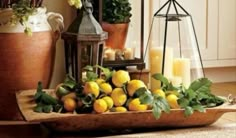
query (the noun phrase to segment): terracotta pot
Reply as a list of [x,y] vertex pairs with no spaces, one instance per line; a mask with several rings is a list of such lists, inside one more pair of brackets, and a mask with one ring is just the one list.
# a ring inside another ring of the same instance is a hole
[[[0,11],[0,51],[1,55],[0,60],[0,89],[1,87],[0,96],[0,120],[21,120],[22,118],[18,110],[18,107],[16,103],[15,94],[16,91],[24,89],[36,89],[38,81],[43,81],[44,88],[48,88],[52,74],[54,64],[55,50],[55,45],[59,35],[58,35],[62,28],[63,30],[63,19],[61,15],[54,13],[50,13],[46,14],[46,8],[39,8],[36,15],[30,16],[29,23],[33,33],[31,37],[23,33],[24,28],[19,23],[15,26],[9,26],[9,18],[13,10],[9,9]],[[56,28],[51,28],[48,22],[49,21]]]
[[123,49],[125,46],[126,39],[129,25],[128,23],[116,24],[111,24],[104,22],[103,21],[102,26],[103,30],[107,32],[108,32],[108,39],[106,41],[106,46],[114,49]]

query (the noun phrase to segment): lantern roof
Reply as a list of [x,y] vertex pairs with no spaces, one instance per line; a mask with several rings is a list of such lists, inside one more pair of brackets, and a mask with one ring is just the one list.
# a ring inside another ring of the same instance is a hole
[[93,11],[93,7],[91,2],[89,1],[91,0],[84,0],[82,1],[83,3],[83,18],[82,16],[81,25],[80,23],[78,34],[81,35],[99,35],[103,33],[103,30],[99,23],[97,22],[92,13]]

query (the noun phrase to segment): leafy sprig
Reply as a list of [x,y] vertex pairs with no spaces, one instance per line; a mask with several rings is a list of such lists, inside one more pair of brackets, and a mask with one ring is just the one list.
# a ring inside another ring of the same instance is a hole
[[[175,87],[169,82],[167,78],[166,78],[161,74],[157,73],[159,74],[154,74],[152,77],[157,80],[161,81],[162,85],[162,88],[166,93],[168,96],[168,92],[172,91],[177,92],[179,99],[178,98],[178,103],[180,106],[180,107],[184,109],[184,112],[185,116],[189,116],[189,115],[193,114],[194,111],[204,112],[206,111],[205,108],[214,107],[222,104],[226,101],[225,100],[212,94],[210,88],[212,83],[209,79],[205,78],[201,78],[194,81],[190,84],[189,88],[185,88],[182,84],[180,87]],[[159,110],[153,109],[155,110],[159,112]]]
[[154,117],[157,119],[159,119],[161,116],[163,110],[164,112],[169,113],[170,111],[170,107],[166,100],[162,97],[156,94],[152,95],[150,91],[146,88],[142,87],[144,88],[140,88],[135,92],[134,96],[139,98],[142,104],[146,104],[152,106],[153,109],[152,109]]
[[59,106],[60,106],[60,105],[57,99],[53,97],[50,95],[49,95],[44,91],[43,90],[42,82],[38,82],[38,85],[36,93],[34,96],[34,98],[36,102],[37,105],[36,106],[34,109],[35,112],[43,112],[48,113],[53,111],[53,109]]

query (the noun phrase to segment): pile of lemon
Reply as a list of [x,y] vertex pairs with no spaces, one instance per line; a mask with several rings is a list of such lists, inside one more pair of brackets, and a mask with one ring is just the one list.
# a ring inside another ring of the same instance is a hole
[[[128,72],[124,70],[118,70],[113,73],[111,77],[110,81],[106,81],[105,79],[99,78],[93,81],[88,81],[84,82],[83,87],[82,93],[86,95],[92,94],[95,98],[93,101],[92,106],[94,112],[98,113],[111,112],[109,111],[115,112],[138,111],[142,111],[149,110],[153,107],[151,105],[143,104],[141,103],[140,99],[134,96],[136,91],[141,88],[146,88],[147,90],[147,87],[143,81],[139,80],[131,80]],[[63,106],[66,111],[67,112],[71,112],[76,111],[74,110],[82,105],[81,101],[78,101],[77,97],[75,92],[72,92],[62,97],[59,99],[63,102]],[[177,101],[178,97],[174,94],[170,94],[166,95],[166,93],[161,89],[157,89],[155,90],[150,92],[150,93],[161,96],[161,97],[165,98],[169,105],[172,109],[180,108]]]

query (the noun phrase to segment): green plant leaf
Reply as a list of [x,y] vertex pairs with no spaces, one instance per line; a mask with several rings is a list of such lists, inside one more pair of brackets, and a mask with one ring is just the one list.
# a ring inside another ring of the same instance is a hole
[[188,106],[187,106],[183,109],[185,109],[184,112],[184,114],[186,117],[192,115],[194,111],[192,107]]
[[169,84],[169,83],[168,79],[163,76],[162,74],[158,73],[157,74],[153,74],[152,77],[157,80],[160,80],[164,85],[168,86]]
[[139,100],[140,100],[142,104],[148,104],[148,105],[152,103],[153,103],[154,97],[150,94],[152,93],[145,92],[145,93],[139,96]]
[[34,112],[37,112],[42,113],[43,111],[43,106],[41,104],[37,104],[34,108],[34,110],[33,108]]
[[53,106],[51,105],[44,105],[43,108],[43,112],[48,113],[52,112],[53,110]]
[[63,106],[64,105],[58,104],[54,106],[53,107],[53,111],[60,113],[62,112]]
[[97,79],[98,78],[98,74],[95,73],[91,71],[87,71],[86,74],[87,80],[85,81],[93,81]]
[[71,89],[74,89],[77,84],[75,79],[71,76],[70,75],[66,75],[66,77],[63,83],[63,86],[67,87]]
[[191,101],[191,100],[196,98],[197,97],[197,93],[192,90],[193,89],[188,89],[189,90],[186,90],[185,94],[186,92],[187,96],[189,101]]
[[170,107],[167,101],[165,101],[167,100],[160,96],[158,97],[157,97],[156,101],[157,103],[164,112],[169,113],[170,111]]
[[195,105],[191,107],[193,108],[191,109],[201,112],[206,112],[205,108],[201,105]]
[[93,71],[93,67],[89,65],[88,65],[84,67],[83,70],[88,71],[94,72]]
[[37,87],[37,92],[42,92],[43,88],[42,82],[40,81],[39,80]]
[[40,102],[43,91],[43,89],[42,82],[39,81],[37,86],[37,90],[34,96],[34,98],[36,102],[36,103]]
[[96,99],[95,95],[93,94],[89,94],[85,96],[86,97],[81,98],[83,104],[85,105],[89,105],[93,104],[93,103]]
[[162,111],[161,111],[160,107],[156,104],[153,104],[153,109],[152,109],[154,117],[157,119],[159,119],[161,116]]
[[44,103],[48,105],[54,105],[58,104],[57,98],[56,100],[54,97],[53,97],[44,92],[43,94],[42,92],[42,99],[41,99],[43,103]]
[[112,74],[115,73],[108,68],[105,68],[101,66],[98,65],[94,66],[100,69],[101,69],[105,76],[105,78],[106,82],[108,80],[112,77]]
[[193,82],[191,84],[189,88],[190,90],[191,88],[194,92],[199,93],[209,93],[210,91],[210,87],[212,83],[211,81],[206,78],[202,78],[197,80],[196,80]]
[[142,87],[138,89],[134,92],[134,97],[139,97],[147,92],[147,88],[143,87]]
[[189,105],[189,100],[185,98],[180,98],[182,99],[178,99],[178,104],[181,105],[179,106],[183,108]]
[[64,85],[60,86],[59,86],[56,92],[57,96],[61,97],[62,96],[69,94],[70,90],[69,90],[64,87],[62,86]]

